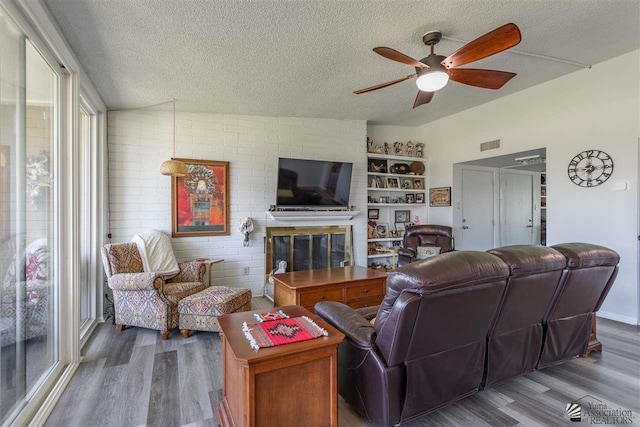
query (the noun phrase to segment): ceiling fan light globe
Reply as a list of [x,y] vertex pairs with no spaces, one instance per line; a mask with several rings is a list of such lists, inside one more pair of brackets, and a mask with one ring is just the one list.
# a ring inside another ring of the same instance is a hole
[[434,92],[444,87],[447,83],[449,79],[448,73],[441,71],[429,71],[431,72],[426,72],[419,76],[416,81],[416,84],[419,90],[427,92]]

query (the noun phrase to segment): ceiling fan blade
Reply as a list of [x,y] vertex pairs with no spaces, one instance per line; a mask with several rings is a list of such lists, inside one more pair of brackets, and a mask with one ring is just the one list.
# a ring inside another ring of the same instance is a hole
[[414,102],[413,108],[415,109],[417,107],[423,104],[429,103],[431,100],[435,92],[431,92],[419,91]]
[[516,73],[502,71],[481,69],[453,69],[449,70],[449,78],[460,83],[487,89],[499,89],[507,83],[512,78],[516,76]]
[[393,85],[400,82],[416,77],[416,74],[412,74],[405,77],[392,81],[391,81],[373,86],[358,90],[353,92],[355,94],[359,94],[368,92],[372,91]]
[[446,58],[441,62],[445,67],[452,68],[467,64],[490,56],[510,48],[518,44],[521,40],[521,35],[517,26],[512,23],[508,23],[468,43]]
[[387,47],[377,47],[372,50],[376,53],[386,58],[409,65],[420,68],[429,68],[428,65],[422,63],[406,55],[391,48]]

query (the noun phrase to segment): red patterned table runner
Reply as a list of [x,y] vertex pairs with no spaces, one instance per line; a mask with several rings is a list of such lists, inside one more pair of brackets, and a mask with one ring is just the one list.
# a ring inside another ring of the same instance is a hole
[[252,324],[243,323],[243,329],[244,333],[252,348],[256,350],[263,348],[309,340],[328,335],[327,331],[319,326],[306,315],[301,317],[283,319]]

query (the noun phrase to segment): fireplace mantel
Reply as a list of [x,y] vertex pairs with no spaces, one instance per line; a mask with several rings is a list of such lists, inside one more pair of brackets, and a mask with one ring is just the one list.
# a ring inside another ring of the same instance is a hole
[[358,211],[267,211],[267,213],[273,220],[280,221],[319,221],[328,219],[335,220],[350,220],[360,212]]

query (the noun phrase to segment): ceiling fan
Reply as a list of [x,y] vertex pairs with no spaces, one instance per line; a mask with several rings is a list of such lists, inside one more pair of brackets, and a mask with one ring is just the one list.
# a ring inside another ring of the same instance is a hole
[[414,103],[413,108],[430,102],[435,92],[445,86],[450,79],[465,84],[482,88],[499,89],[517,74],[515,73],[493,70],[462,68],[458,67],[490,56],[508,49],[518,44],[521,40],[521,35],[517,26],[510,22],[468,43],[447,57],[434,54],[434,47],[442,38],[441,32],[435,31],[426,33],[423,37],[423,41],[431,50],[430,55],[418,61],[389,47],[375,47],[373,51],[386,58],[415,67],[416,73],[391,81],[355,91],[355,94],[365,93],[393,85],[409,79],[415,78],[419,91]]

